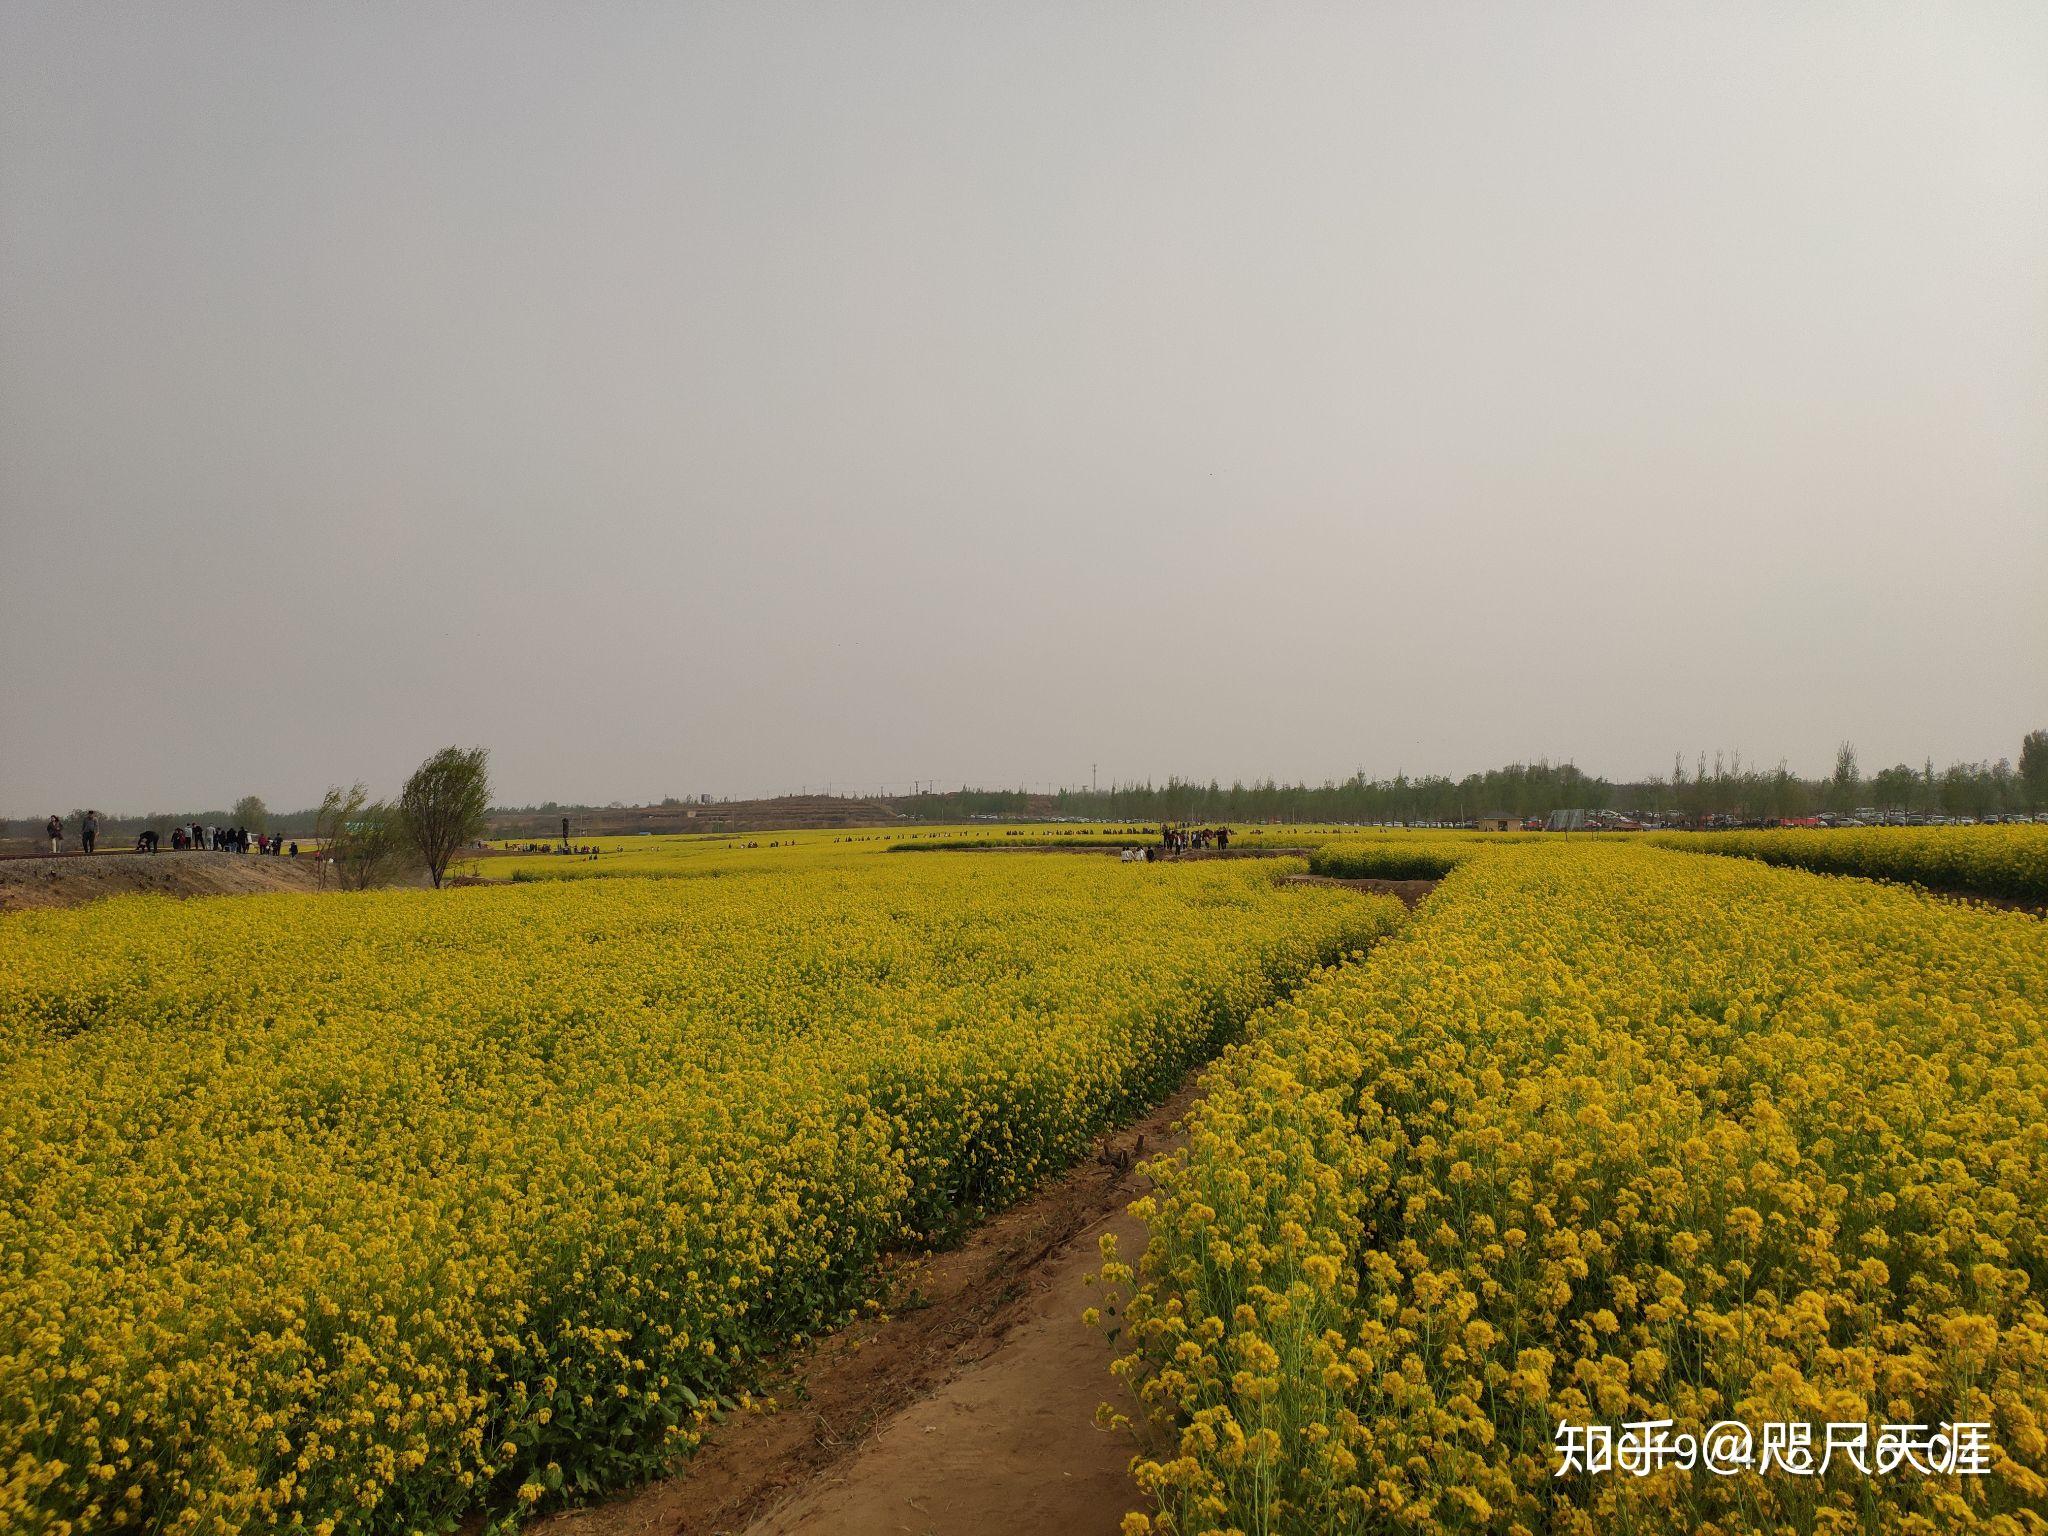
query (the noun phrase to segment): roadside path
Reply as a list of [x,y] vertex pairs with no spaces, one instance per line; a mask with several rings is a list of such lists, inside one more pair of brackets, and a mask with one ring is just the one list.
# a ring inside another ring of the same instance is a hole
[[1093,1422],[1098,1405],[1107,1400],[1133,1418],[1137,1407],[1108,1368],[1114,1352],[1102,1331],[1083,1324],[1079,1314],[1101,1296],[1084,1278],[1100,1266],[1099,1237],[1113,1231],[1124,1254],[1136,1254],[1147,1240],[1144,1225],[1122,1209],[1075,1232],[1032,1272],[991,1353],[970,1361],[939,1390],[897,1413],[850,1457],[747,1527],[747,1536],[1011,1536],[1018,1532],[1045,1532],[1068,1536],[1116,1536],[1124,1513],[1140,1503],[1127,1468],[1138,1445],[1128,1430],[1106,1431]]

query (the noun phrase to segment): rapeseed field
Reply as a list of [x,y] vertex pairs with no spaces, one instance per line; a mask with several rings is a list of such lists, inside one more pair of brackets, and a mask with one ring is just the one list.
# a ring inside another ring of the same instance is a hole
[[1911,883],[1947,892],[2048,904],[2048,825],[2004,824],[1984,826],[1831,828],[1660,834],[1655,841],[1687,851],[1740,856],[1819,872]]
[[742,1392],[759,1361],[841,1318],[866,1292],[884,1250],[942,1235],[1064,1165],[1106,1121],[1152,1102],[1271,998],[1393,928],[1398,905],[1275,885],[1269,865],[1128,866],[1107,859],[887,858],[804,837],[788,862],[708,850],[741,866],[719,880],[598,879],[462,890],[175,901],[138,897],[0,919],[0,1530],[26,1533],[445,1532],[474,1514],[533,1506],[657,1471],[690,1449],[714,1403]]
[[[1105,1308],[1151,1423],[1128,1532],[1786,1532],[2048,1531],[2048,925],[1894,888],[1634,845],[1557,840],[1477,849],[1452,870],[1403,936],[1269,1009],[1207,1075],[1186,1150],[1156,1164],[1144,1256],[1108,1254]],[[1917,1427],[1928,1466],[1864,1473],[1842,1455],[1823,1471],[1573,1470],[1560,1455],[1560,1426],[1658,1423],[1677,1436],[1717,1423]],[[1983,1452],[1970,1473],[1941,1472],[1935,1426],[1969,1425]]]

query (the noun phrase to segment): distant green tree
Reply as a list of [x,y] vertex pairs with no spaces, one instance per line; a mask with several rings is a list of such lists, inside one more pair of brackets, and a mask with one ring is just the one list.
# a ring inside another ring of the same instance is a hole
[[2018,781],[2011,760],[2002,758],[1989,769],[1984,795],[1986,810],[2004,814],[2019,809]]
[[269,813],[265,803],[259,796],[247,795],[236,801],[231,814],[233,825],[248,828],[253,831],[263,831],[268,829]]
[[1844,741],[1838,747],[1834,770],[1829,781],[1828,799],[1831,808],[1838,811],[1854,810],[1861,787],[1861,782],[1855,750],[1851,743]]
[[1872,779],[1871,790],[1874,804],[1881,809],[1893,811],[1904,811],[1912,808],[1918,790],[1918,774],[1906,764],[1899,764],[1881,771]]
[[1768,802],[1771,814],[1781,819],[1791,819],[1805,816],[1811,813],[1811,798],[1807,786],[1790,772],[1789,768],[1782,760],[1770,776],[1768,795]]
[[2034,730],[2024,738],[2018,768],[2019,792],[2030,812],[2048,811],[2048,730]]
[[1950,766],[1943,774],[1939,782],[1940,805],[1943,814],[1954,817],[1971,814],[1975,808],[1970,774],[1966,766],[1959,763]]
[[420,856],[436,889],[442,885],[447,866],[457,849],[478,837],[485,828],[490,802],[487,748],[462,749],[450,746],[434,754],[415,771],[402,790],[398,804],[406,833]]
[[329,788],[315,817],[315,836],[319,843],[320,874],[323,885],[330,872],[344,889],[366,890],[394,876],[404,864],[406,849],[401,817],[389,803],[369,800],[365,786],[359,781],[345,791],[335,786]]

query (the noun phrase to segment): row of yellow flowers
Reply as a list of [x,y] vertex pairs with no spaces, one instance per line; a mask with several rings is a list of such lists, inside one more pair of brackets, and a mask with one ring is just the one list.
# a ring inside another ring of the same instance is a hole
[[[1269,1010],[1209,1073],[1186,1151],[1158,1164],[1142,1260],[1110,1254],[1103,1278],[1152,1433],[1135,1475],[1148,1504],[1125,1528],[1197,1532],[2048,1532],[2048,924],[1891,888],[1655,849],[1556,842],[1476,853],[1445,878],[1406,935]],[[1845,1463],[1823,1477],[1683,1471],[1558,1477],[1558,1425],[1660,1420],[1695,1432],[1711,1422],[1986,1423],[1993,1450],[1987,1476],[1862,1476]]]
[[1826,873],[1912,883],[1943,891],[2048,904],[2048,825],[2006,824],[1986,826],[1832,828],[1659,834],[1654,841],[1688,851],[1739,856]]
[[1345,879],[1439,879],[1469,858],[1507,843],[1539,839],[1543,834],[1472,833],[1400,830],[1327,839],[1311,850],[1307,861],[1312,874]]
[[477,1511],[513,1509],[651,1472],[689,1450],[715,1400],[741,1392],[758,1360],[833,1321],[863,1296],[878,1255],[1002,1202],[1075,1155],[1104,1121],[1155,1097],[1277,993],[1392,926],[1399,908],[1328,891],[1278,889],[1265,868],[1139,868],[1097,859],[889,858],[873,854],[703,880],[598,880],[466,890],[177,902],[142,897],[0,919],[0,1532],[441,1532]]

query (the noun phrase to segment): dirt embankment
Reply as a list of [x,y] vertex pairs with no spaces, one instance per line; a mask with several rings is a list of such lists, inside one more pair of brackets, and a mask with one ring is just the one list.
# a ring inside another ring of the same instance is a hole
[[186,897],[194,896],[313,890],[318,886],[317,864],[310,859],[193,851],[165,852],[153,855],[129,853],[73,854],[0,859],[0,911],[72,906],[114,895],[144,892]]

